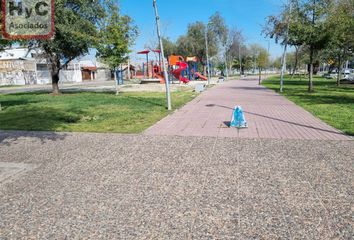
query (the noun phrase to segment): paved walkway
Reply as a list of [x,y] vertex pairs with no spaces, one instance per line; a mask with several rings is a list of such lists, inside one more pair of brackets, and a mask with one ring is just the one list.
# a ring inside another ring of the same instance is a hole
[[146,131],[145,133],[149,135],[168,135],[191,136],[205,136],[238,137],[237,129],[228,128],[234,106],[239,105],[243,107],[248,125],[248,129],[242,129],[239,133],[239,138],[281,139],[303,139],[336,140],[350,140],[351,138],[323,122],[311,114],[275,92],[258,85],[258,80],[252,79],[246,79],[237,81],[230,81],[212,88],[199,96],[191,102],[175,113],[167,117]]
[[258,140],[207,137],[192,137],[100,134],[0,132],[0,240],[15,239],[235,239],[239,240],[260,239],[354,239],[353,219],[354,141]]

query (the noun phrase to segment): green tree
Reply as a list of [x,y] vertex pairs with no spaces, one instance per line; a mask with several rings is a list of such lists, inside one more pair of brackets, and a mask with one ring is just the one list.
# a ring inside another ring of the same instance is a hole
[[337,85],[340,85],[341,76],[343,63],[348,60],[353,56],[354,46],[354,0],[338,0],[333,6],[331,10],[328,21],[328,28],[331,36],[329,44],[325,51],[325,55],[327,55],[327,60],[335,60],[335,65],[338,70],[337,81]]
[[334,4],[335,0],[306,0],[302,1],[296,0],[291,0],[290,3],[291,7],[284,9],[280,16],[270,16],[263,31],[266,35],[282,43],[287,43],[293,46],[299,47],[304,45],[308,47],[309,55],[309,76],[308,91],[313,92],[313,82],[314,64],[316,61],[316,54],[327,46],[330,38],[330,33],[328,30],[327,20],[330,13],[331,6]]
[[244,75],[246,71],[248,71],[252,69],[254,65],[254,58],[250,49],[245,45],[241,45],[240,50],[240,55],[241,59],[238,58],[237,60],[236,57],[233,61],[232,66],[234,69],[239,69],[240,67],[240,60],[241,62],[241,74]]
[[132,19],[128,16],[120,14],[119,7],[114,1],[106,1],[105,10],[106,13],[104,18],[100,21],[99,28],[99,40],[96,45],[97,51],[97,56],[110,66],[111,69],[114,69],[127,60],[129,51],[129,47],[133,44],[136,37],[138,33],[137,27],[133,23]]
[[192,45],[192,41],[188,36],[184,35],[182,35],[177,39],[176,46],[176,55],[180,55],[185,56],[183,57],[195,55],[195,53]]
[[[229,59],[229,64],[232,69],[240,69],[241,68],[240,61],[242,61],[242,57],[244,54],[244,43],[245,41],[241,31],[235,28],[230,31],[229,36],[229,43],[227,47],[227,55]],[[234,63],[239,63],[237,64]]]
[[[11,46],[14,42],[15,41],[10,41],[2,38],[3,34],[2,33],[2,15],[0,15],[0,51],[3,51],[6,47]],[[0,9],[2,9],[2,1],[0,1]]]
[[230,59],[228,55],[228,50],[232,42],[230,38],[229,29],[225,21],[225,20],[219,12],[214,13],[209,19],[208,25],[208,29],[210,29],[216,42],[218,50],[221,50],[222,55],[224,60],[224,64],[226,72],[226,77],[228,77],[228,62]]
[[58,84],[59,80],[59,72],[69,64],[74,59],[80,56],[88,53],[89,49],[94,46],[99,40],[99,35],[98,26],[100,22],[105,16],[105,10],[101,1],[97,0],[55,0],[55,35],[52,39],[35,41],[30,43],[38,46],[43,50],[43,54],[47,59],[50,65],[50,69],[52,81],[53,94],[59,94],[59,88]]
[[[168,56],[172,55],[176,53],[177,49],[176,43],[175,43],[168,38],[162,38],[162,39],[164,50],[165,55]],[[157,49],[160,49],[160,46],[157,46]]]
[[[177,50],[176,54],[184,56],[184,57],[189,56],[196,56],[204,68],[204,72],[206,72],[206,56],[205,35],[205,31],[207,31],[206,25],[201,22],[196,22],[189,25],[186,35],[180,36],[177,41],[176,46],[177,44]],[[214,34],[209,28],[207,34],[209,49],[209,56],[215,56],[217,52],[217,47]]]
[[279,57],[275,59],[271,64],[274,68],[279,69],[277,70],[281,69],[282,65],[281,67],[282,63],[281,65],[281,58]]
[[301,2],[297,5],[292,14],[292,19],[289,30],[289,35],[297,39],[299,43],[307,45],[309,49],[309,76],[308,91],[313,93],[313,82],[314,64],[316,60],[316,54],[321,50],[325,48],[328,43],[330,38],[330,34],[328,30],[328,26],[326,21],[328,17],[329,12],[328,10],[331,5],[333,1],[331,0],[306,0],[308,1]]
[[261,84],[262,70],[264,70],[269,64],[269,55],[266,49],[262,47],[258,47],[257,51],[256,60],[256,64],[258,69],[259,75],[259,85]]

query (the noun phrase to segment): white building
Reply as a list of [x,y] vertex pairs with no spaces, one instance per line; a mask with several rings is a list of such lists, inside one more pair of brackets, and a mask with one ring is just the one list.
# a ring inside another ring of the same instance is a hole
[[[0,53],[0,85],[20,85],[43,84],[50,84],[51,82],[50,66],[46,59],[38,57],[40,54],[40,50],[29,49],[22,47],[6,49]],[[105,65],[92,60],[80,60],[76,59],[69,64],[66,69],[61,70],[59,78],[61,83],[68,82],[82,82],[85,80],[103,80],[101,81],[111,80],[110,71]],[[88,72],[89,77],[86,76]]]

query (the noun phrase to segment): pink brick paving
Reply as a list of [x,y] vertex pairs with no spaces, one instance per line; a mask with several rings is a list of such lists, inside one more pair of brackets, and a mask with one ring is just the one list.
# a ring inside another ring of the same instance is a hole
[[167,135],[190,136],[204,136],[235,137],[239,136],[236,129],[227,127],[228,122],[230,121],[233,107],[239,105],[243,107],[249,128],[240,130],[239,135],[240,138],[281,139],[346,140],[352,140],[351,136],[347,136],[315,117],[311,114],[275,92],[258,85],[258,81],[254,79],[246,79],[242,80],[225,82],[205,92],[173,114],[165,118],[144,132],[148,135]]

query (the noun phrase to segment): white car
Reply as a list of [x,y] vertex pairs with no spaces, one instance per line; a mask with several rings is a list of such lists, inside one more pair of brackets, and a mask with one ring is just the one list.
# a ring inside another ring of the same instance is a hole
[[344,71],[343,69],[344,79],[351,81],[354,81],[354,69],[345,69]]
[[[341,80],[345,80],[354,81],[354,69],[343,69],[342,71]],[[331,73],[327,73],[322,76],[328,79],[337,79],[338,76],[338,72],[335,70],[334,69]]]

